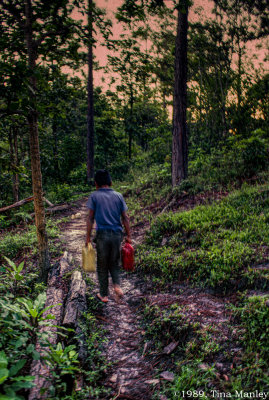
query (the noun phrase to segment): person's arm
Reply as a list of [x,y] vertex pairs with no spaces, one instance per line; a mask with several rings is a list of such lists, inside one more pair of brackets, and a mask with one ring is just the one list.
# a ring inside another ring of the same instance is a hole
[[93,228],[94,222],[94,217],[95,213],[94,210],[90,209],[88,213],[86,221],[87,229],[86,238],[86,242],[85,244],[87,247],[88,243],[91,243],[91,233]]
[[122,222],[124,226],[126,233],[126,241],[127,243],[131,243],[132,241],[131,237],[130,228],[129,218],[126,212],[124,212],[126,211],[122,212],[121,216],[122,218]]

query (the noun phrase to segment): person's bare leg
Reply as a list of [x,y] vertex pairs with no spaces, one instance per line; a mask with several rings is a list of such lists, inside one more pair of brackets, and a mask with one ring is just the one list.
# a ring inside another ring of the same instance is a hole
[[123,295],[123,292],[121,288],[118,284],[114,284],[114,288],[115,294],[120,297],[124,296]]
[[107,303],[109,301],[107,296],[102,297],[99,292],[97,295],[97,296],[102,302]]

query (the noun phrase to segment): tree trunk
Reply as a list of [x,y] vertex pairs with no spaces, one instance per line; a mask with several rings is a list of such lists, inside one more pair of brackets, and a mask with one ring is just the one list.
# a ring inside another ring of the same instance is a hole
[[12,180],[13,182],[12,187],[14,203],[19,201],[19,176],[17,170],[19,165],[18,160],[18,141],[17,128],[13,123],[9,131],[9,135],[10,157],[10,162],[12,174]]
[[131,83],[130,92],[130,117],[129,122],[130,124],[128,128],[128,157],[130,161],[132,157],[132,148],[133,130],[133,106],[134,102],[133,87]]
[[32,176],[32,184],[34,200],[35,220],[37,233],[39,256],[40,277],[42,281],[46,282],[50,265],[50,261],[48,247],[48,243],[46,231],[45,212],[43,201],[42,179],[39,148],[38,127],[38,116],[36,104],[36,79],[35,75],[36,63],[36,47],[33,40],[32,23],[32,13],[31,0],[25,0],[25,14],[26,18],[25,25],[25,38],[28,56],[29,78],[29,112],[27,117],[29,128],[29,134],[30,152]]
[[54,171],[55,175],[53,176],[59,181],[60,179],[60,175],[59,158],[58,139],[56,122],[54,120],[52,125],[53,141],[53,153]]
[[93,86],[93,0],[88,0],[88,36],[89,34],[88,41],[88,82],[87,87],[88,97],[87,120],[87,178],[89,182],[94,176],[94,109]]
[[178,9],[178,18],[175,55],[175,77],[174,90],[173,113],[173,132],[172,155],[172,187],[179,185],[181,181],[187,177],[187,124],[186,119],[187,97],[187,42],[188,20],[188,0],[182,0]]

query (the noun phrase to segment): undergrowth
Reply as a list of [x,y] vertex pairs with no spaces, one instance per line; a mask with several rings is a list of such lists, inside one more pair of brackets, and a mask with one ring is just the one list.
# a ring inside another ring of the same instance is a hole
[[[254,295],[250,296],[244,294],[236,305],[229,305],[231,318],[227,326],[231,334],[224,340],[222,331],[210,325],[199,322],[192,322],[188,315],[188,306],[175,303],[169,306],[162,306],[145,303],[142,315],[142,326],[145,342],[143,355],[157,365],[156,378],[161,378],[164,370],[169,371],[172,376],[171,382],[160,379],[160,389],[152,398],[160,399],[160,393],[168,399],[177,400],[187,398],[213,399],[217,397],[241,398],[246,397],[255,397],[254,395],[244,396],[244,393],[263,393],[268,391],[269,385],[267,370],[268,363],[269,311],[268,304],[269,296]],[[171,343],[176,345],[171,348]]]
[[223,200],[210,205],[197,207],[189,211],[178,213],[168,213],[160,215],[152,224],[146,240],[146,244],[140,247],[138,254],[138,265],[140,270],[148,274],[152,274],[163,283],[186,280],[204,286],[210,287],[224,292],[235,288],[252,287],[256,285],[264,288],[267,284],[267,275],[262,271],[255,271],[252,267],[267,260],[269,248],[269,189],[267,185],[252,187],[245,186],[242,190],[236,191]]
[[[26,253],[31,250],[33,255],[37,254],[37,243],[36,228],[34,224],[28,224],[22,228],[18,230],[13,230],[4,234],[2,234],[0,242],[0,255],[5,256],[11,258],[15,258],[22,252]],[[60,230],[58,225],[62,222],[51,219],[47,219],[46,229],[48,238],[50,241],[50,252],[53,256],[53,253],[58,251],[58,243],[54,240],[59,237]]]

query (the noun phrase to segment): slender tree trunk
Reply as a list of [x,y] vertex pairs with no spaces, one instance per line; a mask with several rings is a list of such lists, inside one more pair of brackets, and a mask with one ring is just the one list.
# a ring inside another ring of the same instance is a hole
[[52,125],[53,141],[53,153],[54,161],[53,159],[54,165],[54,169],[55,177],[58,181],[60,178],[60,172],[59,161],[59,157],[58,140],[57,129],[55,121],[54,120]]
[[48,243],[46,231],[45,212],[43,201],[42,179],[40,157],[38,131],[38,115],[36,105],[36,79],[35,75],[36,63],[36,48],[33,40],[32,23],[32,13],[31,0],[25,0],[25,14],[26,18],[25,25],[25,38],[28,55],[28,65],[30,74],[29,81],[30,90],[29,95],[30,103],[28,116],[30,152],[32,176],[32,186],[34,199],[35,221],[37,233],[39,256],[40,277],[45,283],[47,280],[50,264],[50,260],[48,248]]
[[130,99],[130,123],[131,123],[128,129],[129,136],[128,137],[128,155],[130,161],[132,157],[132,148],[133,130],[133,105],[134,103],[133,88],[131,84]]
[[88,98],[87,121],[87,177],[88,181],[92,180],[94,176],[94,110],[93,87],[93,27],[93,0],[88,0],[88,36],[89,34],[88,43],[88,82],[87,86]]
[[12,180],[13,182],[12,187],[14,203],[19,201],[19,176],[17,170],[19,162],[18,159],[18,139],[17,128],[13,123],[10,128],[9,135],[10,157],[10,162],[12,174]]
[[238,67],[237,86],[237,91],[238,109],[238,113],[242,112],[241,111],[242,95],[242,50],[240,42],[240,38],[238,36]]
[[188,0],[181,0],[178,10],[178,18],[175,55],[175,77],[174,90],[173,113],[173,131],[172,154],[172,187],[179,185],[181,181],[187,177],[187,124],[186,120],[187,98],[187,42],[188,20]]

